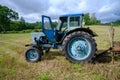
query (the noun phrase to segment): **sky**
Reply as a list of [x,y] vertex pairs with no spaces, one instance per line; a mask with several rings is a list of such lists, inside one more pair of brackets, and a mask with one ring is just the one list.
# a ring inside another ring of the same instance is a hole
[[60,15],[68,14],[85,13],[90,13],[92,15],[94,12],[98,20],[101,20],[103,23],[110,22],[120,19],[120,0],[0,0],[0,4],[8,7],[12,9],[17,12],[18,12],[19,16],[19,17],[23,17],[27,22],[34,22],[38,21],[37,22],[41,21],[41,15],[46,15],[51,17],[53,21],[54,20],[57,20]]

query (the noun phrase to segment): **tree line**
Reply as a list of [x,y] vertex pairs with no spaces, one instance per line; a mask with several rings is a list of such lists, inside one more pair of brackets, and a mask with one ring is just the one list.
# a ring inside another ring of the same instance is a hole
[[[33,30],[34,29],[41,29],[42,25],[42,23],[40,22],[31,23],[24,21],[26,20],[22,17],[19,18],[19,14],[15,11],[11,9],[6,6],[4,6],[0,5],[0,32],[13,31],[19,31],[31,29]],[[101,21],[96,19],[96,17],[94,14],[91,18],[89,14],[90,13],[86,13],[85,15],[84,13],[84,17],[85,25],[101,24]],[[120,20],[119,20],[114,23],[116,24],[120,24]],[[53,22],[53,26],[56,26],[57,24],[57,22]]]
[[89,13],[85,13],[87,14],[84,14],[84,17],[85,25],[92,25],[101,24],[101,21],[99,19],[98,21],[95,15],[95,13],[93,13],[93,14],[90,18],[90,14]]
[[111,23],[115,26],[119,26],[120,24],[120,19],[117,20]]
[[[31,30],[36,29],[41,29],[42,25],[42,23],[40,22],[31,23],[24,21],[26,20],[22,17],[19,18],[18,16],[19,16],[17,12],[12,10],[13,9],[10,9],[6,6],[4,6],[0,5],[0,32],[4,32],[5,33],[7,31],[16,31],[29,30],[27,29]],[[53,26],[56,26],[57,22],[53,22]]]

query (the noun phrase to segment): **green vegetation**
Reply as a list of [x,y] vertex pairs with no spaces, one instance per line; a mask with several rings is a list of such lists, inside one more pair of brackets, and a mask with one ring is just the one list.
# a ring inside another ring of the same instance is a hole
[[[18,16],[20,15],[15,11],[12,11],[14,10],[8,8],[8,7],[0,5],[0,33],[20,33],[18,32],[22,33],[20,32],[26,33],[27,30],[27,32],[40,31],[37,29],[41,29],[42,27],[42,23],[40,22],[29,23],[25,21],[26,20],[22,17],[19,18]],[[96,18],[95,14],[94,12],[92,16],[91,17],[89,13],[85,13],[87,14],[84,14],[84,17],[85,25],[97,25],[101,24],[101,21]],[[120,20],[116,20],[118,21],[113,22],[114,27],[115,26],[119,26],[120,24]],[[52,22],[53,27],[56,27],[57,23],[58,22]],[[103,24],[106,25],[110,25],[110,23],[105,23],[107,24]]]
[[[17,12],[13,11],[13,10],[8,8],[8,7],[0,5],[0,33],[7,33],[7,32],[11,33],[9,32],[14,33],[18,33],[20,30],[22,32],[23,30],[23,32],[27,30],[31,30],[31,31],[39,29],[41,29],[42,25],[41,24],[43,23],[39,22],[31,23],[26,22],[24,18],[22,16],[19,20],[19,17],[17,16],[19,16]],[[57,22],[53,22],[53,26],[56,26]]]
[[84,14],[85,25],[92,25],[101,24],[101,21],[96,19],[95,13],[94,15],[91,16],[93,17],[90,17],[89,13],[85,13],[87,14]]
[[0,5],[0,33],[2,31],[6,32],[6,30],[9,30],[10,26],[9,28],[11,20],[15,20],[18,19],[18,13],[14,11],[13,10],[8,8],[9,7],[3,6]]
[[[42,23],[40,22],[29,23],[25,21],[25,19],[23,17],[19,18],[19,16],[18,18],[19,14],[11,9],[8,8],[8,7],[0,5],[0,17],[1,15],[0,20],[0,33],[11,33],[9,32],[14,33],[19,33],[19,31],[24,32],[26,30],[33,30],[31,32],[34,30],[41,29],[42,25]],[[88,13],[84,15],[84,20],[86,25],[100,24],[100,20],[97,20],[95,14],[94,15],[90,17],[89,13]],[[57,23],[58,22],[52,22],[53,26],[56,27]]]
[[120,24],[120,20],[115,20],[117,21],[113,22],[114,27],[115,26],[119,26]]
[[40,80],[51,80],[51,78],[50,78],[48,73],[46,72],[44,73],[40,76]]
[[[119,80],[120,78],[120,59],[117,59],[117,61],[115,61],[115,64],[112,64],[112,62],[108,63],[95,63],[97,64],[86,63],[74,64],[67,61],[65,57],[61,55],[61,51],[59,50],[55,50],[51,49],[50,52],[44,55],[43,54],[42,61],[41,61],[37,63],[32,63],[26,62],[25,58],[24,57],[24,52],[26,49],[24,45],[28,43],[31,43],[31,38],[29,33],[23,33],[19,34],[0,34],[0,74],[0,80]],[[89,26],[90,28],[96,32],[99,36],[95,38],[98,46],[98,50],[103,50],[108,49],[109,45],[108,29],[108,27],[106,26],[102,26],[98,25],[96,26]],[[120,34],[117,34],[120,32],[120,28],[119,27],[115,27],[115,41],[120,41]]]

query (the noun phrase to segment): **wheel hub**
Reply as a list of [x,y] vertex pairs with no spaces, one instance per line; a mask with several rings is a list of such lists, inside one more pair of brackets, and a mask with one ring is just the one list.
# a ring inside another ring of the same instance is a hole
[[72,47],[73,49],[74,47],[74,52],[75,50],[76,54],[81,54],[79,53],[84,51],[86,47],[84,43],[82,42],[84,41],[77,41],[75,42],[74,43]]
[[77,46],[74,47],[76,47],[76,51],[80,51],[84,50],[85,46],[82,44],[78,42],[79,43],[75,45]]
[[72,40],[69,48],[70,50],[71,55],[70,53],[70,55],[74,58],[78,60],[80,60],[84,59],[88,56],[89,56],[91,48],[90,49],[90,44],[89,43],[86,39],[82,38],[77,38],[73,40]]
[[35,53],[33,51],[32,53],[31,51],[30,56],[32,59],[36,57]]
[[37,54],[39,54],[36,50],[33,49],[29,50],[26,54],[28,55],[26,55],[28,60],[30,61],[34,61],[38,59],[39,55]]

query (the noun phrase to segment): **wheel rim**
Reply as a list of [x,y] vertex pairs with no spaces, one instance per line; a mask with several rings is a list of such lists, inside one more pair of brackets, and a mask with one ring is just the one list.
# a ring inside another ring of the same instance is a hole
[[72,39],[68,45],[68,53],[73,59],[78,60],[84,60],[88,58],[91,53],[91,44],[90,43],[86,38],[82,37],[78,37],[73,39]]
[[27,60],[28,59],[30,61],[35,61],[39,58],[39,54],[36,50],[32,49],[30,50],[26,53]]

